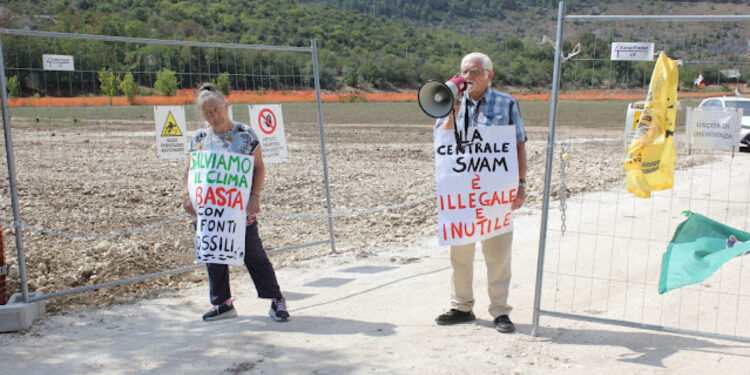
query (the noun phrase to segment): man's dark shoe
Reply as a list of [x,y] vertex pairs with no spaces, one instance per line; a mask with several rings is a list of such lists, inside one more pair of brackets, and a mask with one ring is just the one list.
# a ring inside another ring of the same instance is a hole
[[495,327],[499,332],[506,333],[512,332],[516,329],[514,325],[509,318],[508,315],[501,315],[494,319],[494,323]]
[[205,314],[203,315],[202,319],[205,321],[212,321],[227,318],[236,317],[237,315],[236,311],[233,305],[227,306],[226,304],[222,304],[218,306],[213,306],[213,308]]
[[475,320],[475,316],[472,311],[464,312],[456,309],[452,309],[444,314],[439,315],[436,319],[436,323],[439,325],[448,325],[467,322]]

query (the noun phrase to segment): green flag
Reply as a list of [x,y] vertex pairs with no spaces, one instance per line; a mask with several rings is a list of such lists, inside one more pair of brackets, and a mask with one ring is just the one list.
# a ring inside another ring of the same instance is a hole
[[684,286],[701,282],[709,277],[726,262],[734,257],[750,252],[750,233],[738,230],[717,222],[699,214],[683,211],[689,217],[678,226],[665,254],[663,255],[659,288],[659,294]]

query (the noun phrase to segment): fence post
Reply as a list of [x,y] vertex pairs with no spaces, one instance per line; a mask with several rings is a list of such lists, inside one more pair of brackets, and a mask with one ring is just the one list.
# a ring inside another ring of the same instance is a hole
[[21,221],[19,209],[14,162],[14,155],[12,145],[10,126],[10,119],[8,111],[7,89],[5,75],[4,58],[2,48],[2,39],[0,36],[0,97],[2,105],[3,123],[10,189],[14,223],[13,224],[17,252],[20,281],[22,296],[22,300],[25,304],[29,302],[28,287],[26,277],[26,266],[23,245],[21,227]]
[[319,72],[316,40],[312,38],[311,43],[313,63],[315,89],[316,93],[317,109],[322,158],[324,177],[326,196],[329,231],[331,250],[333,254],[337,253],[335,246],[335,240],[333,223],[332,208],[327,163],[327,155],[325,145],[325,139],[323,121],[320,86]]
[[560,78],[560,71],[562,51],[563,27],[563,19],[565,16],[565,3],[560,0],[558,9],[554,64],[552,88],[551,100],[549,116],[549,129],[547,145],[547,156],[545,174],[542,215],[540,227],[540,234],[537,269],[534,305],[531,335],[536,337],[538,333],[541,297],[541,288],[545,254],[550,192],[552,173],[552,164],[554,153],[555,131],[558,97]]
[[6,280],[8,272],[8,268],[5,255],[4,248],[4,241],[2,229],[2,226],[0,226],[0,305],[5,305],[8,301],[8,297],[7,282]]

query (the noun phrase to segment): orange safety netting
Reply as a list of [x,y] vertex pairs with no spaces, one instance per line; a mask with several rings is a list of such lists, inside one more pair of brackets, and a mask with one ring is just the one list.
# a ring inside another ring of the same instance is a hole
[[[145,106],[164,105],[183,105],[195,103],[196,94],[195,90],[184,89],[179,91],[173,96],[136,96],[129,100],[125,97],[81,97],[65,98],[53,97],[31,98],[16,98],[8,100],[10,107],[68,107],[105,106],[109,105],[116,106],[141,105]],[[232,91],[225,97],[229,103],[282,103],[305,102],[316,102],[316,96],[315,91]],[[414,93],[322,93],[320,98],[324,102],[416,102],[416,92]]]
[[[67,98],[53,97],[31,98],[16,98],[8,100],[10,107],[52,107],[121,106],[138,105],[145,106],[168,105],[186,105],[195,103],[195,90],[189,89],[178,90],[174,96],[136,96],[129,100],[125,97],[79,97]],[[316,102],[315,91],[310,90],[302,91],[283,90],[285,91],[231,91],[225,98],[231,103],[281,103]],[[321,100],[328,103],[365,102],[416,102],[418,96],[416,92],[363,93],[321,93]],[[640,91],[628,92],[615,92],[607,90],[591,90],[587,91],[576,91],[560,93],[559,98],[563,100],[584,101],[616,100],[627,101],[643,100],[645,93]],[[550,99],[551,93],[512,93],[514,97],[520,101],[533,100],[545,101]],[[713,96],[734,95],[734,92],[680,92],[679,97],[684,98],[703,98]]]

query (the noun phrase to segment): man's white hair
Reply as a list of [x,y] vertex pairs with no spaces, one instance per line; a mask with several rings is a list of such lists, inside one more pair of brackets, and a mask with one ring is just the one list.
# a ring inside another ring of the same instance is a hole
[[479,52],[472,52],[463,57],[461,64],[462,67],[465,61],[477,59],[481,60],[483,69],[485,69],[486,73],[489,71],[492,71],[493,67],[492,61],[489,56],[483,53]]

